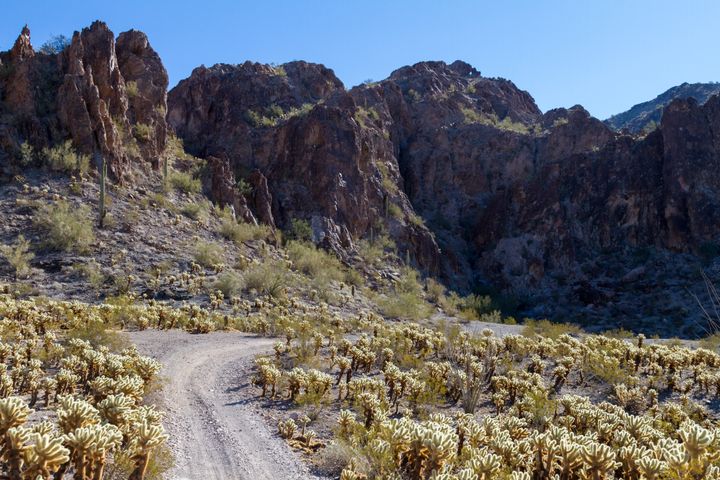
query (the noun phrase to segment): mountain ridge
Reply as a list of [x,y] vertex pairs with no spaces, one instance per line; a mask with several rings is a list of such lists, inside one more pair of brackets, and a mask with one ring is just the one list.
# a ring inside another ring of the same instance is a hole
[[712,96],[720,93],[720,83],[716,82],[704,83],[690,83],[684,82],[665,91],[653,99],[635,105],[626,111],[613,115],[604,121],[605,123],[616,130],[628,129],[631,133],[638,133],[655,128],[660,122],[663,110],[675,99],[693,98],[702,105]]

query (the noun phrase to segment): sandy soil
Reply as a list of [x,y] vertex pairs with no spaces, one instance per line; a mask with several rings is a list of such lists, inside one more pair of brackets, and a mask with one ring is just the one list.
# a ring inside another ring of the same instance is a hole
[[128,333],[129,339],[136,344],[140,352],[162,361],[165,384],[157,400],[167,412],[165,426],[170,437],[169,444],[176,457],[176,465],[167,478],[174,480],[289,479],[314,479],[299,457],[267,424],[263,418],[259,406],[247,401],[246,389],[254,388],[250,385],[254,355],[270,351],[274,340],[236,333],[214,333],[203,335],[194,335],[181,331],[147,331]]

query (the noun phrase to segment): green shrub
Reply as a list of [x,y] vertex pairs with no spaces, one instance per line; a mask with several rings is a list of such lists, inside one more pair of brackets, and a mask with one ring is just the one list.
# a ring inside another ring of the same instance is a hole
[[240,223],[231,218],[226,218],[221,224],[219,231],[220,235],[226,239],[238,244],[253,240],[267,239],[271,233],[270,228],[266,225],[260,224]]
[[489,113],[479,112],[471,108],[461,108],[465,124],[480,124],[494,127],[501,130],[511,131],[523,134],[527,134],[530,133],[530,128],[526,125],[519,122],[515,122],[507,115],[501,122],[495,113]]
[[70,45],[71,41],[67,36],[63,35],[54,35],[40,46],[39,53],[47,55],[54,55],[62,52],[66,48]]
[[316,278],[322,276],[330,280],[342,281],[345,277],[344,272],[345,268],[337,257],[308,243],[296,241],[290,241],[287,246],[287,252],[296,269],[312,278]]
[[286,71],[283,65],[271,65],[272,68],[276,76],[284,77],[288,76],[287,75]]
[[483,117],[475,110],[471,108],[461,108],[461,111],[464,117],[464,123],[466,124],[483,123]]
[[167,137],[166,144],[166,155],[168,155],[169,159],[189,159],[193,157],[186,153],[184,147],[183,140],[179,138],[173,133],[169,132]]
[[491,312],[494,308],[492,298],[486,295],[481,295],[471,294],[463,299],[463,308],[471,310],[475,312],[479,316]]
[[552,322],[546,319],[537,320],[531,319],[526,319],[522,333],[524,336],[531,336],[538,335],[550,338],[555,339],[564,334],[579,334],[583,331],[578,326],[571,324]]
[[390,254],[395,254],[397,250],[396,243],[388,236],[383,234],[371,239],[364,239],[357,242],[358,251],[363,260],[370,265],[377,265],[383,262],[386,256]]
[[396,281],[392,292],[378,302],[381,310],[386,316],[397,318],[405,318],[415,320],[425,318],[430,315],[432,310],[430,306],[423,297],[423,288],[419,280],[419,273],[415,270],[409,267],[403,267],[400,278]]
[[698,345],[703,348],[714,351],[718,351],[720,348],[720,333],[714,333],[699,340]]
[[209,211],[209,202],[205,201],[198,202],[190,202],[182,207],[181,212],[186,216],[194,220],[207,220]]
[[16,278],[21,278],[26,276],[30,271],[30,261],[34,258],[34,254],[29,251],[30,243],[21,233],[17,238],[14,245],[0,245],[0,253],[14,269]]
[[287,239],[291,240],[295,240],[303,242],[311,242],[313,237],[312,229],[308,221],[301,219],[293,218],[291,221],[291,225],[289,229],[286,233]]
[[394,318],[404,318],[412,320],[418,320],[429,317],[432,308],[422,298],[415,294],[411,293],[399,293],[380,300],[378,304],[382,313],[386,316]]
[[209,268],[222,263],[223,257],[223,250],[221,246],[215,243],[200,241],[195,246],[194,258],[197,263],[205,267]]
[[612,329],[602,332],[602,335],[610,338],[623,339],[631,339],[635,337],[634,333],[622,327]]
[[55,250],[83,253],[87,252],[95,239],[92,225],[90,208],[85,205],[72,205],[66,201],[62,200],[54,203],[42,206],[38,211],[35,218],[35,224],[41,230],[45,245]]
[[73,147],[71,139],[66,141],[51,148],[43,148],[42,153],[42,158],[52,170],[57,171],[70,173],[87,174],[90,166],[90,158],[86,155],[78,154]]
[[376,109],[372,107],[368,108],[358,107],[354,115],[354,118],[359,125],[364,129],[368,127],[368,121],[375,122],[379,120],[380,116]]
[[399,191],[398,185],[391,175],[390,170],[386,162],[379,161],[375,163],[379,173],[380,173],[382,185],[388,194],[393,195],[397,194]]
[[20,145],[19,154],[19,159],[21,166],[27,166],[34,162],[33,161],[35,157],[35,153],[33,147],[28,142],[24,142]]
[[279,261],[269,261],[254,265],[245,272],[245,285],[248,290],[254,290],[261,294],[269,295],[276,298],[284,295],[287,287],[290,282],[290,275],[284,263]]
[[241,196],[247,196],[253,193],[253,188],[251,184],[243,178],[239,178],[236,183],[236,189]]
[[463,300],[457,293],[453,291],[448,294],[443,296],[439,298],[438,303],[440,306],[448,315],[453,316],[460,314],[463,308]]
[[225,298],[230,298],[236,296],[245,286],[245,282],[242,276],[233,271],[229,270],[221,273],[218,277],[213,286],[214,290],[220,290],[224,294]]
[[190,173],[178,171],[173,171],[169,176],[170,183],[174,189],[189,194],[201,193],[202,187],[200,179],[196,178]]
[[394,203],[390,203],[388,206],[388,213],[394,218],[398,219],[402,219],[403,217],[403,213],[401,207]]
[[136,139],[145,142],[149,141],[152,137],[154,132],[152,126],[148,124],[136,123],[133,128],[133,132]]
[[99,292],[107,279],[100,266],[95,260],[90,262],[74,264],[72,268],[76,273],[90,284],[96,292]]
[[121,117],[113,117],[113,123],[116,130],[117,131],[123,147],[127,155],[132,158],[140,158],[140,150],[134,134],[134,129]]
[[246,119],[252,126],[257,127],[271,127],[276,125],[277,121],[276,119],[264,116],[257,112],[253,110],[247,110],[245,114]]
[[137,84],[137,82],[133,81],[128,81],[126,84],[126,91],[127,95],[129,98],[133,98],[137,96],[139,92]]
[[444,285],[432,278],[428,278],[426,282],[426,288],[428,299],[433,302],[439,303],[445,295],[446,291]]
[[409,222],[417,226],[421,227],[425,225],[424,220],[420,216],[413,212],[409,216]]
[[333,304],[340,298],[337,294],[337,289],[332,282],[343,282],[350,285],[361,286],[364,282],[363,277],[357,272],[343,265],[335,255],[317,247],[311,243],[294,240],[287,244],[286,249],[295,269],[310,278],[309,284],[313,295],[328,303]]

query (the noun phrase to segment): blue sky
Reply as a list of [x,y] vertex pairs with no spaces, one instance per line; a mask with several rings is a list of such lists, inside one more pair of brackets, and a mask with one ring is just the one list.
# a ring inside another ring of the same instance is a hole
[[430,1],[320,0],[256,1],[206,0],[202,2],[145,0],[71,1],[4,0],[0,20],[0,50],[9,49],[24,23],[29,24],[36,47],[54,34],[70,34],[97,19],[105,20],[116,34],[133,27],[146,32],[162,58],[174,85],[200,64],[240,63],[246,60],[281,63],[297,59],[322,63],[331,68],[348,87],[367,79],[385,79],[395,68],[427,59],[452,60],[463,59],[479,69],[485,76],[504,76],[531,93],[542,110],[581,103],[594,115],[603,118],[650,98],[681,82],[720,81],[720,60],[716,54],[720,41],[720,1],[616,0],[507,0],[494,2],[438,0]]

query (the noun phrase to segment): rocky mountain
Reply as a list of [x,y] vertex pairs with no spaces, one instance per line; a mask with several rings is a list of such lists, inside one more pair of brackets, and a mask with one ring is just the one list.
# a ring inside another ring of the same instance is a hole
[[[348,251],[351,239],[367,236],[383,223],[416,265],[462,289],[480,285],[512,294],[528,313],[595,322],[629,315],[652,321],[677,322],[693,308],[683,287],[697,274],[699,252],[712,251],[717,241],[720,210],[717,182],[713,175],[720,157],[714,146],[718,133],[717,98],[702,106],[694,100],[676,100],[669,105],[658,130],[642,140],[616,132],[578,106],[541,113],[530,95],[506,80],[485,78],[467,63],[424,62],[395,71],[387,80],[346,90],[325,67],[297,62],[278,67],[249,64],[200,68],[170,92],[168,120],[195,155],[221,157],[238,177],[266,178],[273,201],[270,208],[279,227],[296,217],[312,219],[320,238],[332,238],[338,229],[346,240],[333,243]],[[639,298],[634,288],[646,290]]]
[[406,261],[460,291],[491,292],[517,314],[576,321],[599,329],[619,325],[686,332],[698,329],[699,310],[690,292],[702,292],[701,268],[717,278],[720,247],[720,181],[715,174],[720,164],[720,98],[712,97],[704,105],[693,99],[675,99],[665,107],[658,128],[644,137],[618,132],[579,107],[541,112],[530,95],[505,79],[487,78],[467,63],[424,62],[398,69],[384,80],[347,89],[328,67],[299,61],[277,66],[249,63],[197,68],[166,95],[167,77],[161,62],[142,33],[130,31],[117,38],[100,22],[74,35],[71,46],[54,56],[35,53],[25,30],[11,51],[1,54],[0,165],[7,176],[19,172],[19,147],[27,141],[37,148],[70,139],[82,153],[103,152],[117,181],[127,183],[135,172],[159,167],[171,127],[191,154],[206,160],[205,183],[208,195],[217,203],[232,206],[238,218],[286,230],[295,218],[309,221],[315,241],[349,263],[359,262],[357,241],[388,234]]
[[633,133],[637,133],[655,128],[660,122],[665,108],[674,100],[691,98],[695,99],[698,103],[703,104],[712,96],[720,93],[720,83],[684,83],[669,89],[652,100],[635,105],[627,111],[612,116],[604,122],[612,128],[618,130],[626,129]]

